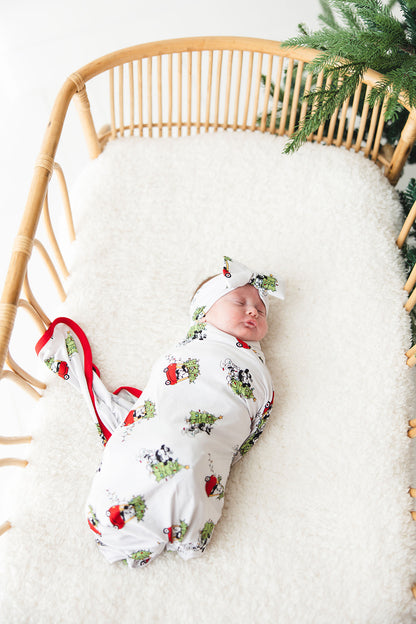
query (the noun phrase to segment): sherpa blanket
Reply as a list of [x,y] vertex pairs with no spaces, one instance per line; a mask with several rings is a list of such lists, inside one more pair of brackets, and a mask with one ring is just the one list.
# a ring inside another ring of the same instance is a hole
[[223,514],[208,549],[200,559],[184,562],[173,553],[165,553],[143,571],[108,564],[96,550],[84,518],[84,504],[102,448],[82,397],[47,370],[48,389],[32,414],[35,428],[30,460],[8,509],[13,528],[0,538],[1,558],[5,570],[0,586],[4,593],[0,609],[0,621],[47,623],[137,621],[144,623],[218,623],[231,621],[292,624],[404,624],[416,621],[416,607],[410,588],[416,579],[416,530],[410,514],[411,440],[406,436],[408,419],[414,415],[414,373],[406,367],[404,354],[410,345],[409,318],[403,309],[405,276],[402,259],[394,242],[402,222],[398,198],[377,167],[361,155],[334,148],[308,144],[292,157],[282,155],[283,138],[256,133],[221,133],[175,139],[121,139],[109,144],[102,155],[87,167],[72,195],[78,238],[74,246],[67,301],[57,314],[74,319],[87,333],[103,382],[111,390],[125,384],[143,389],[153,359],[186,331],[188,305],[197,284],[214,272],[223,251],[262,271],[275,266],[286,279],[286,300],[271,316],[269,333],[262,346],[279,396],[267,429],[253,450],[231,470]]

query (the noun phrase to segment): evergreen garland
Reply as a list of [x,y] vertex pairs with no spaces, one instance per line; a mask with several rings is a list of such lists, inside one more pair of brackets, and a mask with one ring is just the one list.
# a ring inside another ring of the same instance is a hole
[[[322,88],[315,87],[305,96],[309,104],[305,118],[285,147],[285,153],[293,152],[303,144],[311,133],[316,132],[321,124],[330,119],[335,110],[343,104],[344,100],[353,95],[365,71],[370,68],[383,74],[382,80],[370,91],[369,102],[371,107],[386,100],[385,119],[391,123],[396,121],[401,107],[398,102],[400,95],[409,107],[416,107],[416,0],[397,0],[401,11],[402,21],[392,14],[391,8],[395,2],[384,4],[379,0],[320,0],[322,13],[318,16],[324,27],[314,32],[308,32],[304,25],[299,25],[300,35],[286,40],[282,45],[288,47],[312,47],[322,51],[309,65],[307,70],[317,76],[323,70],[325,78],[331,78]],[[337,21],[336,14],[341,21]]]

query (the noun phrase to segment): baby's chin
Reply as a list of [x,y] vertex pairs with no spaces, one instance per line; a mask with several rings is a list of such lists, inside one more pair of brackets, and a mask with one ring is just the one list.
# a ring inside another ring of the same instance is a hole
[[237,341],[242,342],[260,342],[265,336],[267,332],[261,335],[259,332],[255,331],[246,331],[239,333],[241,332],[235,333],[229,332]]

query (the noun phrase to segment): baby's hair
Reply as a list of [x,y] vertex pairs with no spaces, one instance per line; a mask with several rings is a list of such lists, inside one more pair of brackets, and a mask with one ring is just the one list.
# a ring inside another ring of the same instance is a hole
[[195,290],[193,294],[192,299],[201,287],[209,281],[218,275],[220,274],[216,274],[209,277],[202,281]]

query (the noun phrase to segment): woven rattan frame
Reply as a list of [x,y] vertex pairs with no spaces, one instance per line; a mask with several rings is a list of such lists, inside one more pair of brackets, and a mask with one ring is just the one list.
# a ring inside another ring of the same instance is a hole
[[[301,97],[315,85],[323,85],[324,77],[321,73],[315,80],[307,72],[307,65],[319,53],[314,50],[298,48],[283,48],[275,41],[237,37],[198,37],[155,42],[130,47],[99,58],[70,75],[57,95],[37,160],[27,202],[14,245],[0,303],[0,378],[12,379],[36,398],[40,396],[36,389],[46,386],[17,365],[8,352],[10,340],[19,306],[29,312],[41,332],[51,323],[31,292],[27,274],[27,264],[35,247],[47,264],[61,298],[65,298],[64,286],[44,246],[36,239],[39,220],[43,211],[52,249],[63,278],[69,274],[51,226],[47,191],[51,175],[55,175],[61,188],[71,239],[75,236],[64,174],[55,157],[69,106],[73,98],[77,107],[90,157],[95,158],[101,153],[107,141],[124,135],[153,136],[175,136],[230,130],[267,132],[290,136],[307,111]],[[397,183],[416,137],[416,110],[407,108],[405,101],[400,102],[409,112],[399,140],[396,146],[381,145],[384,117],[384,105],[370,110],[363,96],[369,93],[381,76],[374,71],[367,71],[354,97],[335,112],[329,123],[321,126],[309,140],[362,152],[383,168],[384,174],[393,185]],[[87,89],[97,77],[108,74],[109,98],[107,125],[98,131],[94,122],[94,104]],[[416,205],[396,242],[402,246],[416,215]],[[0,444],[19,444],[31,442],[31,436],[0,438]],[[26,460],[10,458],[1,461],[1,465],[26,466]],[[416,364],[416,345],[406,353],[409,366]],[[415,269],[404,288],[410,293],[416,282]],[[416,421],[410,421],[409,437],[416,437]],[[409,312],[416,301],[415,290],[405,307]],[[5,522],[0,528],[0,535],[11,528],[11,522]],[[410,488],[409,494],[416,498],[416,489]]]

